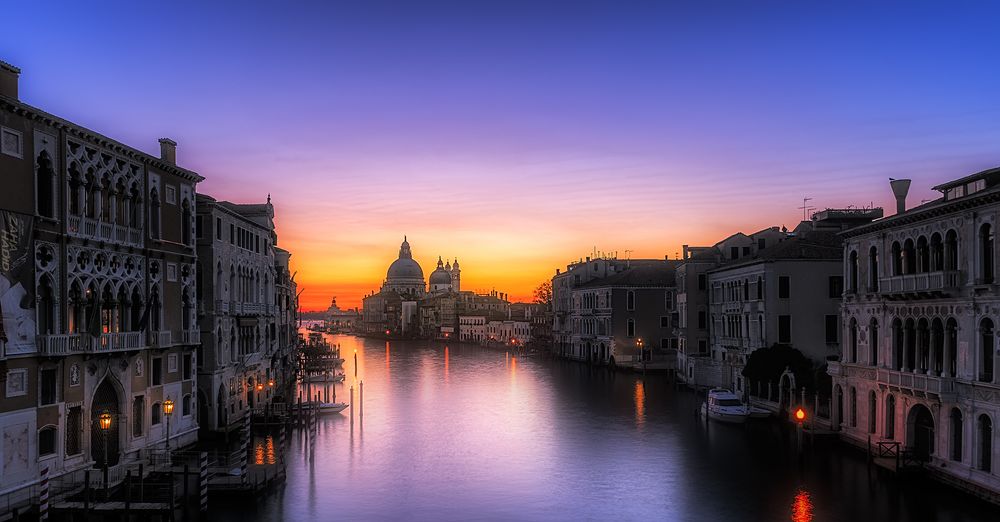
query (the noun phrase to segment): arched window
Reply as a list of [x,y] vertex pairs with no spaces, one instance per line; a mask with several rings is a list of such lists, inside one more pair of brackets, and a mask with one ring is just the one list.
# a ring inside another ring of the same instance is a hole
[[159,425],[161,422],[161,404],[159,402],[152,404],[151,411],[151,425]]
[[763,299],[763,281],[761,276],[757,276],[757,286],[756,291],[757,299],[759,300]]
[[133,228],[141,228],[142,219],[141,212],[141,200],[137,184],[133,183],[130,189],[129,218],[129,225]]
[[985,318],[980,323],[980,344],[979,379],[982,382],[992,383],[994,376],[994,326],[992,320]]
[[902,323],[897,317],[892,324],[892,351],[890,364],[893,369],[898,371],[902,368],[903,354],[905,349]]
[[147,326],[140,323],[142,320],[143,306],[142,298],[137,287],[133,288],[130,300],[130,310],[131,318],[130,327],[131,331],[141,331]]
[[929,263],[930,259],[928,244],[926,236],[920,236],[917,241],[917,252],[916,256],[917,266],[917,272],[924,273],[930,271]]
[[153,286],[151,290],[150,301],[150,312],[149,316],[150,328],[151,331],[160,331],[161,317],[161,303],[157,286]]
[[56,454],[57,450],[57,431],[56,426],[48,425],[38,431],[38,453],[39,457]]
[[74,162],[70,164],[68,171],[69,173],[69,193],[67,197],[69,201],[69,213],[73,215],[81,215],[80,203],[81,199],[81,192],[83,185],[82,175],[78,169],[78,165]]
[[903,256],[903,269],[905,274],[912,274],[916,272],[916,259],[914,242],[910,237],[904,241],[902,254]]
[[627,310],[635,310],[635,296],[634,291],[630,290],[627,293]]
[[978,468],[982,471],[987,472],[991,472],[992,468],[992,443],[993,433],[992,422],[989,416],[985,414],[981,414],[978,419],[977,428],[979,443],[979,451]]
[[952,408],[950,415],[951,432],[950,435],[950,452],[951,460],[961,462],[963,450],[963,416],[959,408]]
[[149,232],[150,237],[154,239],[161,239],[160,224],[160,203],[157,189],[154,187],[151,191],[149,201],[150,201],[149,224],[150,231]]
[[100,198],[100,184],[93,169],[88,169],[86,181],[87,186],[86,209],[86,213],[87,217],[94,219],[98,218]]
[[872,318],[869,325],[869,338],[868,342],[869,346],[869,354],[868,361],[870,365],[875,366],[878,364],[878,348],[880,343],[879,330],[879,326],[876,319]]
[[877,247],[872,246],[869,251],[869,257],[868,278],[870,291],[874,292],[878,292],[879,288],[879,263]]
[[948,230],[945,236],[944,255],[944,268],[947,270],[958,270],[958,237],[955,230]]
[[182,416],[188,416],[192,413],[191,395],[189,394],[183,396],[182,401]]
[[635,323],[634,319],[628,319],[627,322],[627,336],[630,337],[634,337],[635,335]]
[[55,181],[55,174],[51,159],[47,151],[42,150],[37,157],[36,164],[37,194],[36,192],[38,214],[42,216],[51,218],[55,217],[55,209],[54,205],[55,197],[54,193]]
[[749,300],[749,280],[744,280],[743,285],[743,299],[745,300]]
[[184,199],[182,203],[181,235],[183,244],[188,245],[192,244],[191,230],[192,222],[191,207],[188,199]]
[[986,284],[994,282],[994,234],[990,224],[984,224],[980,227],[979,236],[979,265],[981,282]]
[[849,392],[850,410],[850,427],[857,427],[857,395],[855,387],[851,387]]
[[858,329],[857,322],[853,317],[849,324],[849,362],[856,363],[858,362]]
[[931,237],[930,242],[930,271],[939,271],[944,270],[944,247],[940,233],[935,232]]
[[895,435],[894,431],[895,425],[895,400],[894,396],[890,394],[886,400],[885,436],[889,439],[894,439]]
[[895,241],[892,245],[892,257],[893,275],[896,276],[904,274],[903,267],[903,255],[901,247],[899,242]]
[[42,276],[40,279],[38,295],[37,328],[38,333],[42,335],[50,335],[56,333],[55,315],[55,301],[54,292],[50,280],[48,276]]
[[875,434],[877,430],[877,397],[875,391],[871,391],[869,394],[868,417],[868,430],[870,434]]
[[857,251],[851,251],[849,258],[849,289],[850,293],[857,293],[858,289],[858,278],[859,264]]

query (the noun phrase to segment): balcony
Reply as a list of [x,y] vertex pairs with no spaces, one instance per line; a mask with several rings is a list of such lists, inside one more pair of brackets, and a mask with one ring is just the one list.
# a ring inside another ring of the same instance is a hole
[[230,302],[223,300],[215,300],[215,311],[219,313],[229,313],[230,309]]
[[61,356],[78,353],[84,353],[89,345],[83,341],[81,334],[58,334],[54,335],[41,335],[37,336],[37,342],[39,354],[45,356]]
[[940,395],[954,392],[954,383],[953,379],[924,374],[918,374],[882,368],[878,368],[877,373],[877,380],[879,384],[900,388],[905,392]]
[[142,332],[120,332],[118,333],[102,333],[97,342],[93,344],[95,352],[107,352],[137,350],[146,347],[142,341]]
[[963,284],[962,272],[957,270],[940,271],[902,275],[879,278],[879,293],[888,296],[895,296],[903,298],[911,298],[925,296],[934,296],[946,294],[956,289]]
[[189,345],[200,344],[200,330],[185,330],[181,332],[182,344]]
[[68,233],[72,236],[89,239],[94,239],[131,246],[142,246],[142,230],[113,223],[105,222],[82,216],[71,215],[68,219]]
[[172,346],[172,336],[170,330],[166,331],[152,331],[150,334],[150,346],[156,348],[166,348]]

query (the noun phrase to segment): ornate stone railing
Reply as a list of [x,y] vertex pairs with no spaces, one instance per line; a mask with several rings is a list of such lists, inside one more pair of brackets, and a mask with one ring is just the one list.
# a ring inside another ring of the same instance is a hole
[[877,379],[879,383],[902,388],[907,388],[912,390],[938,394],[945,393],[950,393],[954,391],[954,381],[950,378],[944,378],[930,375],[899,371],[882,368],[877,368]]
[[153,331],[150,335],[150,342],[152,347],[161,348],[165,348],[172,345],[172,338],[171,331],[167,330],[163,331]]
[[962,272],[957,270],[948,270],[923,273],[901,275],[879,278],[879,293],[886,294],[916,292],[938,291],[956,288],[962,284]]
[[215,300],[215,308],[216,312],[227,313],[230,311],[230,302],[223,300]]
[[53,356],[66,355],[76,353],[82,353],[86,351],[87,344],[82,341],[81,334],[56,334],[52,335],[40,335],[36,337],[39,354],[46,356]]
[[68,220],[68,233],[72,236],[91,239],[97,239],[109,242],[135,246],[143,246],[142,230],[118,224],[100,221],[84,216],[69,215]]
[[193,344],[200,344],[200,330],[185,330],[181,332],[182,344],[188,345]]
[[142,340],[142,332],[120,332],[118,333],[102,333],[100,337],[94,345],[94,351],[99,352],[124,351],[141,349],[145,346]]

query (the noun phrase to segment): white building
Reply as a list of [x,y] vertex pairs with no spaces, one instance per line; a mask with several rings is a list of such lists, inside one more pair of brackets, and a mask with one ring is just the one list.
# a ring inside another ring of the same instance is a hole
[[998,284],[996,228],[1000,223],[1000,169],[991,169],[935,187],[943,196],[906,211],[904,196],[910,180],[896,181],[898,214],[843,233],[846,245],[843,266],[845,288],[842,316],[845,340],[839,363],[831,363],[828,370],[834,381],[834,421],[843,439],[859,444],[882,441],[900,444],[928,462],[924,468],[952,483],[960,483],[975,491],[1000,500],[1000,472],[996,423],[1000,421],[1000,381],[997,370],[997,328],[1000,323],[1000,288]]

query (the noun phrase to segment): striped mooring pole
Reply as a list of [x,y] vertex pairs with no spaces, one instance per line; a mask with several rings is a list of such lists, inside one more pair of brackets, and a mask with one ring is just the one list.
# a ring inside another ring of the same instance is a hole
[[284,461],[285,443],[286,431],[286,427],[283,421],[280,426],[279,433],[279,457],[283,463]]
[[49,497],[49,482],[48,477],[49,469],[46,465],[40,472],[39,515],[39,521],[48,521]]
[[250,412],[248,410],[244,418],[244,425],[243,436],[241,442],[241,452],[240,456],[241,474],[241,481],[243,485],[248,485],[248,451],[250,435]]
[[200,452],[200,470],[199,475],[200,497],[200,512],[207,512],[208,506],[208,452]]

